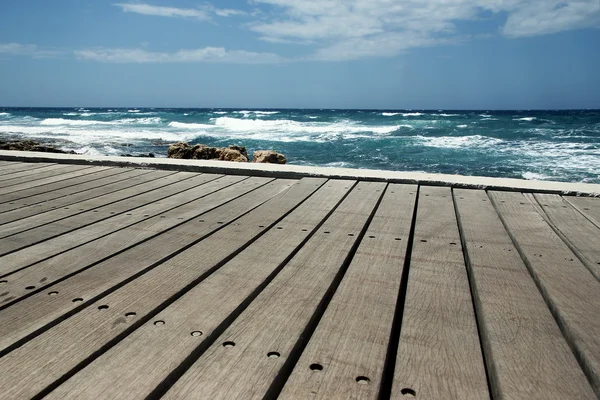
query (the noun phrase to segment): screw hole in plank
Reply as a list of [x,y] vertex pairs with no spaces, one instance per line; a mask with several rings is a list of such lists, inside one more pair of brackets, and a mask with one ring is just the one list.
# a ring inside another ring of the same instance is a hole
[[323,370],[323,366],[322,365],[317,363],[314,363],[309,366],[309,368],[313,371],[321,371]]

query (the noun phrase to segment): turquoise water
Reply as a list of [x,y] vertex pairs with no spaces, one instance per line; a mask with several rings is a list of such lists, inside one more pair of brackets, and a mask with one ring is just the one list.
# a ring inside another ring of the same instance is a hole
[[600,110],[548,111],[494,111],[322,110],[275,109],[271,110],[215,109],[163,109],[145,108],[135,109],[99,108],[0,108],[0,138],[27,138],[54,142],[62,148],[92,155],[109,155],[153,153],[157,156],[166,156],[167,144],[180,141],[218,146],[237,144],[246,146],[250,152],[260,149],[274,149],[285,154],[291,164],[394,170],[579,182],[600,183]]

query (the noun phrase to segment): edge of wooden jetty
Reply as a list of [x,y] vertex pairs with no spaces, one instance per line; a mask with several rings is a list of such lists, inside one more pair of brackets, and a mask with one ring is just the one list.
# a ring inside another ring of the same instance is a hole
[[457,175],[416,172],[305,166],[250,163],[239,163],[211,160],[187,160],[163,158],[107,156],[96,156],[0,150],[0,160],[10,161],[79,164],[158,169],[236,175],[245,175],[294,179],[306,177],[321,177],[333,179],[354,179],[368,181],[378,181],[394,183],[402,183],[493,190],[543,193],[600,197],[600,184],[561,182]]

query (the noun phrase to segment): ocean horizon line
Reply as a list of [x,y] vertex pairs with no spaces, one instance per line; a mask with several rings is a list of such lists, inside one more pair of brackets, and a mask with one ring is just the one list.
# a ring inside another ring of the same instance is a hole
[[600,111],[600,107],[596,108],[498,108],[475,108],[471,109],[453,108],[331,108],[327,107],[317,108],[285,107],[200,107],[162,106],[84,106],[79,105],[73,106],[6,106],[0,105],[0,109],[104,109],[139,109],[172,110],[176,109],[187,110],[284,110],[315,111],[409,111],[432,112],[448,111],[461,112],[480,112],[484,111],[503,112],[537,112],[586,111]]

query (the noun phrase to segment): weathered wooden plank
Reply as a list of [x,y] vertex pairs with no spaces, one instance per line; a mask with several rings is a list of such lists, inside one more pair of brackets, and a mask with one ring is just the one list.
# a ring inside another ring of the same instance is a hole
[[[67,194],[76,193],[81,186],[109,176],[115,177],[120,174],[133,171],[144,171],[125,168],[99,167],[98,171],[61,181],[39,187],[23,190],[4,195],[0,193],[0,207],[6,207],[4,203],[20,200],[20,204],[29,205],[56,198],[62,193],[63,196]],[[0,212],[5,212],[4,208],[0,208]]]
[[32,215],[68,205],[81,201],[76,195],[86,191],[89,193],[93,190],[132,178],[150,173],[149,170],[112,168],[75,179],[82,179],[82,182],[74,185],[63,188],[58,187],[46,192],[37,194],[35,192],[36,187],[31,192],[27,190],[13,193],[6,196],[6,201],[0,205],[0,224],[12,222],[9,212],[21,208],[28,207]]
[[536,210],[532,204],[520,193],[496,192],[488,192],[498,211],[498,212],[522,257],[525,261],[532,276],[582,367],[597,396],[600,396],[600,319],[600,283],[579,260]]
[[[290,188],[285,194],[278,195],[260,207],[263,211],[260,215],[261,219],[251,217],[251,213],[239,219],[238,224],[225,226],[219,233],[228,231],[227,236],[211,241],[212,236],[165,262],[103,298],[108,308],[98,306],[94,303],[85,309],[9,353],[0,359],[0,389],[6,399],[30,397],[69,371],[72,367],[98,351],[117,335],[124,335],[141,323],[147,314],[173,296],[194,285],[225,257],[235,254],[244,243],[243,239],[252,239],[252,234],[267,228],[258,228],[258,222],[272,223],[283,216],[277,214],[283,207],[280,203],[285,201],[288,209],[294,207],[286,200],[293,199],[296,204],[317,188],[311,183],[302,183],[290,186],[295,181],[277,180],[268,184],[274,191],[254,191],[246,199],[262,197],[262,202],[283,189]],[[218,212],[212,212],[215,220],[206,215],[204,220],[212,225],[214,230],[219,221],[228,222],[237,217],[222,212],[231,202]],[[93,326],[93,334],[77,328],[73,330],[73,326]],[[129,317],[119,314],[111,314],[111,310],[127,310]],[[78,337],[76,344],[64,335],[65,331]],[[32,380],[26,385],[20,384],[29,373]],[[25,363],[39,371],[45,370],[40,374],[25,367]],[[48,363],[35,363],[34,358],[48,360]],[[204,224],[196,224],[201,231]],[[66,291],[72,290],[72,286],[66,286]],[[70,296],[67,292],[65,300],[69,301]],[[105,315],[97,311],[108,311]],[[61,291],[56,297],[63,297]],[[248,223],[243,223],[241,219],[246,219]],[[126,263],[125,270],[131,265]],[[131,264],[138,260],[132,259]]]
[[[309,336],[313,318],[322,312],[343,274],[347,262],[382,194],[386,184],[378,182],[360,182],[323,225],[254,300],[170,389],[163,398],[167,399],[178,398],[201,399],[263,398],[282,370],[288,362],[293,362],[304,345],[303,341]],[[269,357],[273,353],[277,353],[278,357]]]
[[62,176],[63,174],[83,169],[91,168],[91,166],[57,164],[53,164],[43,168],[40,170],[35,169],[9,175],[4,177],[0,177],[0,188],[3,188],[2,192],[6,194],[9,190],[13,190],[12,186],[18,187],[25,186],[25,187],[38,186],[38,181],[47,179],[53,177]]
[[[75,177],[92,173],[102,167],[86,166],[70,166],[69,170],[61,169],[62,172],[59,175],[58,171],[53,171],[54,173],[50,174],[50,172],[38,175],[30,181],[24,182],[22,180],[18,180],[17,184],[14,184],[8,187],[2,188],[2,194],[7,194],[21,191],[22,190],[38,187],[42,187],[46,185],[65,180]],[[50,175],[52,176],[45,176]]]
[[[92,299],[148,271],[193,245],[208,254],[214,252],[215,264],[223,258],[217,259],[220,253],[214,251],[217,244],[219,250],[233,252],[239,247],[239,243],[232,242],[227,244],[217,243],[212,239],[207,241],[208,245],[197,243],[208,238],[221,228],[289,187],[290,181],[276,180],[260,187],[265,190],[255,190],[224,205],[202,215],[202,222],[195,220],[190,221],[96,265],[25,299],[0,312],[0,317],[11,321],[10,325],[0,325],[0,355],[4,348],[8,346],[50,323],[55,319],[82,308],[82,303],[74,303],[69,299],[80,298],[86,300]],[[254,177],[248,185],[252,190],[271,179]],[[236,232],[237,225],[227,226],[226,232]],[[47,296],[51,292],[58,292],[60,296]],[[170,281],[172,277],[168,276],[164,281]],[[199,261],[193,260],[191,266]]]
[[0,169],[2,169],[2,168],[16,165],[20,164],[20,163],[12,161],[8,161],[0,160]]
[[[380,205],[341,283],[311,339],[291,374],[279,398],[284,399],[310,398],[315,399],[376,399],[380,397],[381,380],[400,287],[416,198],[417,187],[413,185],[389,185]],[[324,370],[315,373],[309,366],[315,363],[322,365]]]
[[596,197],[584,197],[564,196],[563,199],[565,200],[578,210],[592,222],[598,227],[600,227],[600,198]]
[[7,164],[0,167],[0,174],[2,177],[6,177],[11,174],[25,171],[35,169],[40,169],[52,165],[57,165],[50,163],[10,163],[12,164]]
[[90,212],[98,208],[108,206],[114,203],[118,203],[126,199],[145,194],[150,193],[161,188],[193,177],[196,174],[188,173],[183,174],[170,171],[155,171],[151,180],[145,181],[143,186],[132,185],[126,184],[122,190],[109,193],[102,192],[95,197],[75,203],[71,207],[55,209],[29,217],[24,217],[20,220],[9,223],[3,225],[0,231],[0,238],[53,222],[85,212]]
[[[2,276],[7,282],[2,286],[6,297],[13,297],[15,301],[35,290],[41,289],[92,264],[102,261],[102,260],[152,237],[159,233],[177,226],[221,204],[257,187],[265,180],[257,180],[255,185],[235,184],[247,178],[243,176],[227,176],[207,183],[191,190],[189,194],[199,197],[186,203],[178,194],[168,204],[152,203],[138,209],[130,216],[118,216],[110,220],[105,220],[65,235],[52,243],[54,252],[59,242],[67,246],[79,246],[58,256]],[[45,246],[41,248],[29,248],[30,252],[42,252],[42,256],[47,256]],[[4,270],[18,268],[19,264],[1,268]],[[0,300],[0,307],[5,307],[6,301]],[[177,205],[179,197],[182,205]],[[211,175],[205,174],[206,179]],[[19,258],[19,263],[24,262]]]
[[[6,222],[0,228],[3,232],[0,236],[4,237],[36,227],[40,225],[46,225],[38,220],[49,221],[59,224],[71,223],[71,220],[67,217],[76,218],[83,218],[79,223],[81,227],[85,217],[91,215],[93,222],[97,220],[101,213],[113,213],[110,215],[115,215],[117,211],[114,208],[126,203],[113,202],[109,205],[97,208],[86,214],[81,209],[82,202],[78,202],[74,204],[68,204],[60,208],[55,206],[65,199],[55,202],[50,202],[39,207],[25,208],[21,208],[13,211],[6,216],[0,214],[0,222],[5,218],[11,220]],[[169,186],[167,191],[171,190],[176,194],[190,190],[195,188],[195,185],[200,185],[208,181],[216,179],[222,175],[208,175],[205,177],[199,174],[191,177],[192,181],[176,182],[174,186]],[[45,208],[51,204],[51,207],[46,211],[36,213],[37,208]],[[134,202],[138,201],[140,195],[128,198]],[[152,195],[153,196],[161,192],[157,189]],[[107,197],[103,189],[101,196]],[[7,235],[4,228],[12,233]],[[151,196],[150,191],[145,194]],[[121,192],[115,192],[117,196]]]
[[415,395],[419,398],[430,399],[480,399],[489,398],[489,393],[467,273],[464,261],[450,188],[421,186],[420,190],[411,259],[391,396],[392,399],[403,399],[407,395]]
[[[3,225],[0,241],[0,254],[6,254],[88,225],[106,219],[114,217],[145,205],[160,206],[159,201],[169,202],[168,197],[189,190],[206,181],[202,174],[184,173],[180,172],[148,183],[144,187],[144,192],[139,195],[139,188],[135,187],[95,198],[78,204],[73,207],[65,207],[29,217]],[[216,175],[209,175],[209,180],[215,179]]]
[[539,204],[543,216],[545,216],[558,234],[569,247],[580,259],[592,273],[596,278],[600,280],[600,228],[595,225],[577,210],[572,207],[559,195],[541,194],[524,194],[532,203]]
[[[114,181],[102,186],[78,193],[69,195],[68,197],[71,202],[68,206],[87,200],[102,196],[125,189],[129,188],[167,176],[175,173],[172,171],[146,171],[143,173],[132,176],[127,173],[126,179],[120,180],[115,179]],[[48,204],[38,205],[38,207],[50,207],[47,209],[41,212],[46,212],[59,207],[59,206],[54,207],[52,201],[48,201]],[[16,205],[17,207],[20,201],[18,200],[0,205],[0,208],[6,204],[10,206]],[[58,204],[63,200],[57,200]],[[139,186],[138,189],[143,187]]]
[[[83,267],[108,257],[156,234],[188,221],[192,217],[208,211],[267,183],[268,179],[251,178],[242,182],[242,186],[234,185],[227,187],[191,203],[170,210],[157,217],[146,218],[140,210],[133,210],[127,218],[134,218],[133,222],[120,230],[113,231],[107,227],[105,222],[100,222],[35,245],[31,247],[3,256],[0,260],[0,277],[27,267],[56,269],[62,264],[71,264],[75,266]],[[227,176],[218,182],[207,183],[208,188],[238,182],[246,177]],[[184,235],[183,230],[179,235]]]
[[468,256],[472,290],[477,313],[489,378],[494,398],[521,399],[591,399],[595,396],[587,380],[520,256],[513,244],[486,193],[481,190],[455,189],[454,195],[465,248]]
[[[276,273],[280,265],[298,249],[349,190],[353,182],[345,181],[330,181],[306,201],[229,262],[139,328],[117,345],[50,394],[50,398],[75,398],[80,397],[109,398],[126,392],[129,398],[144,398],[195,349],[208,337],[215,334],[215,330],[244,302]],[[117,317],[121,312],[110,304],[110,311]],[[157,320],[166,321],[165,325],[154,325]],[[288,202],[295,202],[294,198],[287,198]],[[263,217],[255,220],[265,223]]]

